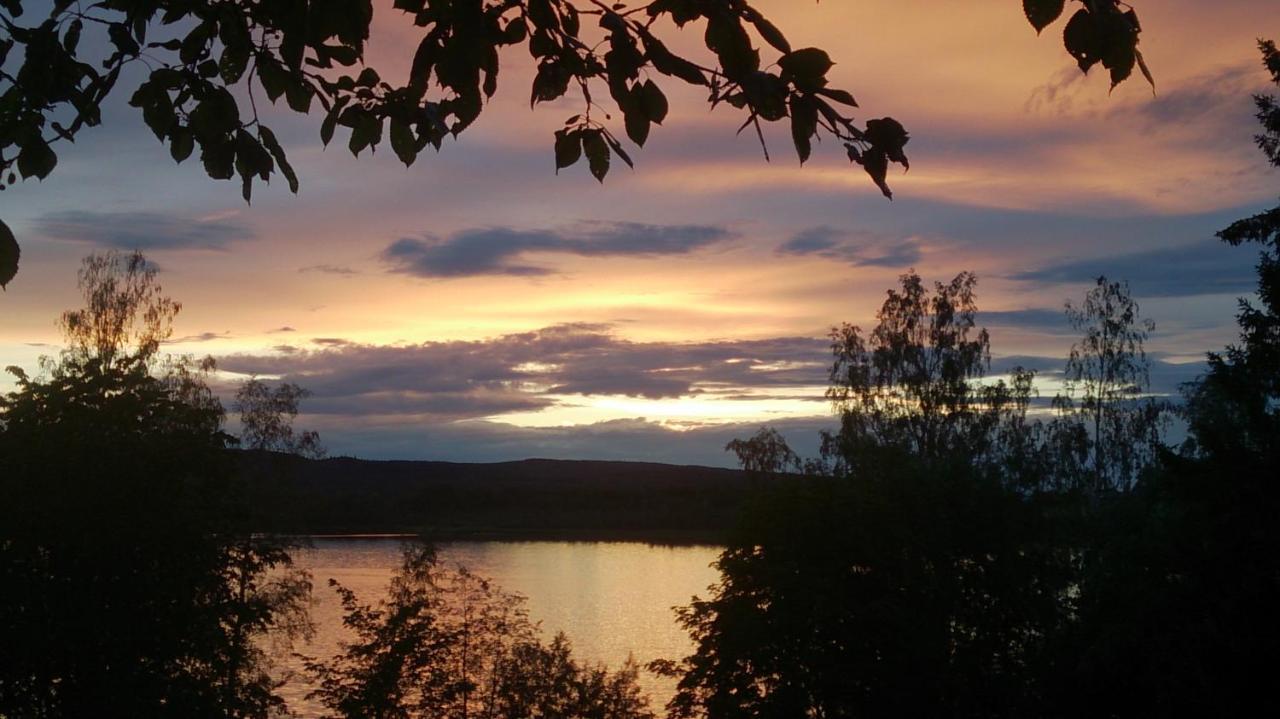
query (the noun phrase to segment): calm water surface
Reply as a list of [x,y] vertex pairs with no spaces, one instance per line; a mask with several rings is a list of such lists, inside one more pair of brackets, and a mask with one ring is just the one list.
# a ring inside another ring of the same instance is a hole
[[[631,654],[642,664],[656,658],[681,658],[692,648],[687,636],[676,624],[671,607],[686,604],[694,594],[706,595],[706,588],[718,578],[711,566],[719,550],[713,547],[671,547],[619,542],[458,542],[439,545],[440,557],[447,565],[462,565],[493,580],[506,591],[525,595],[531,619],[539,623],[546,638],[561,630],[567,634],[579,659],[617,667]],[[371,603],[382,597],[391,575],[400,562],[400,539],[315,539],[313,548],[300,552],[299,564],[313,573],[316,603],[311,610],[318,630],[312,642],[294,647],[297,652],[317,657],[331,657],[348,636],[341,622],[341,607],[327,580],[332,578],[355,591],[363,602]],[[291,708],[303,717],[319,716],[321,707],[304,699],[311,687],[300,673],[301,662],[283,658],[282,669],[292,675],[283,692]],[[672,682],[642,671],[641,684],[659,709],[675,689]]]

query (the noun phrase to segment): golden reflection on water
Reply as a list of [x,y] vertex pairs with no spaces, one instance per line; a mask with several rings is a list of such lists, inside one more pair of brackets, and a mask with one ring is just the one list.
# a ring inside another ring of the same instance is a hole
[[[506,591],[525,595],[531,618],[540,624],[548,638],[559,630],[568,634],[578,659],[618,667],[630,654],[641,664],[657,658],[681,658],[692,648],[687,635],[676,625],[672,607],[687,604],[694,593],[703,595],[718,576],[710,566],[720,550],[711,546],[674,547],[625,542],[454,542],[439,545],[441,560],[450,565],[460,564],[493,580]],[[318,630],[312,642],[294,647],[297,652],[316,657],[331,657],[346,636],[336,595],[327,583],[331,577],[354,591],[364,603],[379,600],[400,558],[400,540],[381,538],[376,539],[315,539],[313,548],[299,552],[298,565],[313,572],[316,602],[311,611]],[[291,709],[303,717],[319,716],[320,708],[304,699],[310,687],[301,673],[301,660],[285,657],[280,660],[282,675],[289,679],[282,691]],[[655,709],[660,709],[674,689],[674,682],[642,671],[641,685],[651,698]]]

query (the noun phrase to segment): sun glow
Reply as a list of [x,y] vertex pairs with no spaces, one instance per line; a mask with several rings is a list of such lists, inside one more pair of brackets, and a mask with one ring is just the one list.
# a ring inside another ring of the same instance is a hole
[[557,404],[542,410],[498,415],[485,419],[527,427],[549,427],[582,425],[615,420],[642,418],[676,429],[722,424],[772,421],[826,414],[830,409],[821,387],[802,387],[783,390],[725,388],[703,394],[669,398],[650,398],[615,395],[554,395]]

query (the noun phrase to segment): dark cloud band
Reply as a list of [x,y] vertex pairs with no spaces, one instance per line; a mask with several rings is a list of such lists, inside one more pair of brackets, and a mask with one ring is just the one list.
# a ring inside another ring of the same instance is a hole
[[94,212],[73,210],[45,214],[34,221],[34,228],[37,233],[53,239],[118,249],[143,251],[185,249],[223,250],[233,243],[254,239],[255,233],[247,225],[228,219],[202,220],[168,213],[150,212]]
[[1103,275],[1111,279],[1127,281],[1135,297],[1185,297],[1215,294],[1244,294],[1252,291],[1256,281],[1257,251],[1250,248],[1233,248],[1212,239],[1189,244],[1115,256],[1063,261],[1036,269],[1010,275],[1011,279],[1037,283],[1088,283]]
[[893,238],[866,232],[849,232],[826,226],[820,226],[806,229],[798,233],[777,249],[778,254],[798,256],[812,255],[845,263],[859,267],[905,268],[917,264],[922,258],[921,242],[915,237]]
[[637,223],[587,223],[568,231],[524,230],[499,227],[464,230],[443,239],[403,238],[389,245],[381,255],[393,271],[426,278],[450,278],[480,276],[534,276],[550,274],[555,270],[544,265],[530,263],[525,256],[533,254],[565,254],[586,257],[649,257],[687,254],[730,239],[735,235],[725,227],[699,225],[653,225]]
[[309,411],[358,415],[426,415],[451,419],[471,419],[546,407],[565,395],[609,395],[662,399],[710,393],[737,394],[745,388],[793,388],[826,384],[828,342],[819,339],[797,338],[705,343],[633,342],[616,337],[607,326],[595,324],[567,324],[480,341],[433,342],[406,346],[361,345],[334,337],[313,340],[321,349],[307,351],[291,345],[272,355],[233,355],[219,359],[221,369],[240,374],[277,376],[303,384],[315,393]]

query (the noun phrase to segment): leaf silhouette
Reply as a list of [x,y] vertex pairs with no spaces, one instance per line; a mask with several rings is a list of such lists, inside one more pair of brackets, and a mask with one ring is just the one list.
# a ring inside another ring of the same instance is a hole
[[0,289],[6,289],[8,283],[16,276],[20,255],[20,249],[15,237],[7,225],[0,219]]
[[1025,15],[1038,34],[1060,17],[1065,7],[1065,0],[1023,0],[1023,6]]

